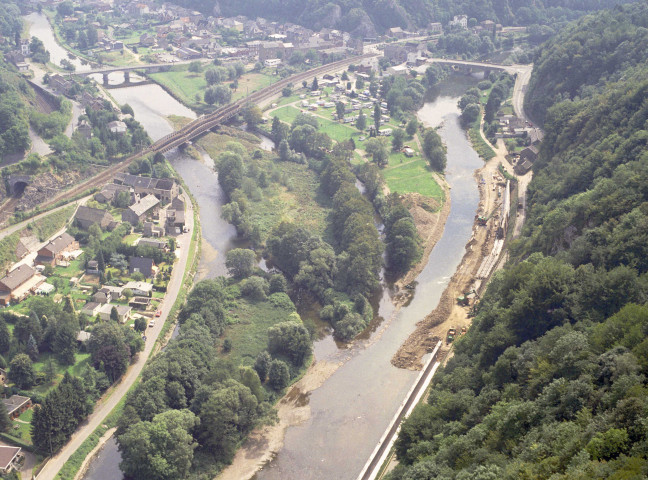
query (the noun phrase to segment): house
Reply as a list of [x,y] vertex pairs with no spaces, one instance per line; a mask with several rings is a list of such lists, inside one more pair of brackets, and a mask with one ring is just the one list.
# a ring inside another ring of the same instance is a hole
[[89,139],[92,137],[92,128],[88,122],[87,120],[81,120],[78,125],[77,127],[77,131],[78,131],[82,138]]
[[520,152],[520,162],[527,160],[532,163],[534,163],[537,159],[539,151],[538,147],[535,145],[530,146],[524,149]]
[[92,334],[89,332],[83,330],[79,331],[79,332],[77,336],[77,340],[80,344],[84,344],[91,338]]
[[123,290],[130,289],[135,296],[151,296],[153,288],[153,284],[145,282],[130,281],[123,286]]
[[449,22],[449,26],[453,27],[458,27],[466,30],[468,21],[467,15],[455,15],[452,21]]
[[137,296],[132,298],[129,302],[129,306],[136,309],[141,310],[145,310],[150,306],[151,302],[151,301],[150,297],[145,297]]
[[280,41],[265,41],[260,44],[258,49],[259,61],[264,62],[268,59],[276,59],[283,58],[284,44]]
[[279,66],[282,63],[281,59],[277,58],[271,58],[264,60],[264,66],[271,68]]
[[94,199],[101,203],[110,203],[114,201],[121,192],[128,192],[130,196],[131,190],[129,186],[116,184],[107,184],[102,187],[101,191],[94,195]]
[[17,258],[21,259],[23,258],[30,253],[30,249],[28,247],[25,243],[24,239],[21,238],[16,245],[15,254]]
[[94,317],[99,313],[99,309],[101,305],[100,303],[92,301],[93,302],[87,302],[82,308],[80,312],[81,313],[90,317]]
[[431,34],[440,34],[444,31],[442,29],[442,24],[438,22],[433,22],[428,25],[428,29]]
[[93,274],[97,275],[99,274],[99,270],[98,261],[96,260],[89,260],[87,263],[86,269],[86,273],[89,274]]
[[103,304],[110,303],[112,300],[112,294],[108,291],[102,291],[100,290],[95,293],[92,297],[92,302],[94,303]]
[[405,37],[405,33],[402,29],[401,27],[392,27],[387,30],[387,36],[400,39]]
[[153,259],[144,257],[129,256],[129,274],[133,275],[132,274],[136,272],[142,273],[146,278],[150,278],[154,276],[154,272],[155,266]]
[[49,84],[52,89],[57,93],[66,95],[75,83],[58,74],[54,74],[49,77]]
[[0,279],[0,305],[5,306],[22,301],[26,297],[42,284],[47,279],[33,268],[24,264],[18,267]]
[[[145,222],[143,232],[145,237],[161,237],[165,235],[165,228],[161,226],[157,226],[154,222]],[[168,215],[168,209],[167,212]]]
[[132,308],[128,306],[115,304],[105,303],[107,304],[101,304],[98,308],[98,313],[102,321],[109,321],[111,313],[113,308],[117,311],[118,321],[121,323],[125,323],[128,319],[131,313]]
[[114,183],[131,187],[135,193],[141,196],[151,194],[163,201],[170,201],[179,195],[179,188],[176,182],[170,178],[162,179],[132,175],[124,173],[118,173],[114,178]]
[[30,408],[32,404],[31,399],[28,397],[16,395],[13,395],[7,399],[3,399],[2,401],[6,407],[8,416],[12,419],[19,417],[22,413]]
[[105,294],[110,296],[112,301],[113,300],[117,300],[121,298],[122,297],[123,287],[120,287],[105,285],[97,292],[102,292]]
[[122,220],[129,222],[133,225],[137,225],[139,223],[144,221],[149,214],[153,214],[155,209],[156,211],[160,202],[156,196],[150,194],[130,206],[122,212]]
[[403,65],[397,65],[395,66],[389,67],[385,73],[387,75],[399,75],[406,76],[410,73],[407,67]]
[[399,64],[405,62],[407,59],[407,50],[401,45],[395,44],[385,45],[384,52],[384,57],[388,59],[392,64]]
[[47,263],[54,266],[58,260],[63,260],[66,255],[63,255],[68,252],[72,252],[79,249],[79,243],[72,236],[65,232],[48,243],[38,251],[38,255],[36,259],[37,263],[41,263],[43,264]]
[[78,226],[87,231],[91,225],[96,224],[103,230],[107,229],[111,223],[115,221],[111,214],[106,210],[84,206],[80,206],[77,211],[75,218]]
[[156,41],[156,37],[153,35],[146,33],[145,33],[140,36],[140,45],[149,47],[155,45]]
[[413,157],[415,155],[415,151],[411,148],[409,147],[405,147],[403,150],[404,155],[409,158]]
[[532,168],[533,164],[528,160],[526,160],[520,159],[514,168],[515,173],[519,175],[523,175],[525,174]]
[[35,294],[40,295],[48,296],[56,290],[55,286],[49,283],[45,282],[43,282],[38,286],[34,292]]
[[164,240],[160,240],[152,238],[141,238],[137,244],[139,246],[147,246],[155,248],[162,250],[165,250],[168,246],[167,242]]
[[23,455],[21,452],[22,449],[19,447],[10,446],[6,445],[0,445],[0,473],[5,474],[9,474],[12,470],[17,469],[17,462]]
[[110,121],[107,126],[111,133],[117,133],[115,134],[121,135],[125,134],[127,129],[127,126],[124,122],[120,121]]
[[27,57],[31,54],[30,49],[30,39],[26,38],[22,38],[20,41],[20,45],[21,53],[23,56]]
[[202,53],[198,51],[191,48],[184,47],[178,48],[175,52],[178,58],[185,60],[197,59],[202,57]]
[[482,28],[482,30],[491,34],[495,34],[496,30],[496,23],[491,20],[486,20],[479,23]]

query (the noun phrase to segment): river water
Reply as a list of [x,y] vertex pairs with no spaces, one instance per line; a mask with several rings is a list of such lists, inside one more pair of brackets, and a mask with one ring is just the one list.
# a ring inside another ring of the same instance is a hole
[[[350,347],[337,345],[329,334],[313,345],[317,361],[344,363],[321,387],[313,392],[308,399],[312,414],[308,421],[287,430],[283,449],[257,476],[258,480],[281,479],[354,479],[362,468],[418,373],[394,368],[390,362],[392,356],[415,328],[415,324],[433,309],[464,254],[465,245],[470,237],[479,198],[473,172],[483,164],[472,148],[459,124],[457,104],[459,91],[444,90],[419,111],[419,118],[428,126],[442,126],[439,132],[448,148],[447,179],[451,187],[451,209],[443,236],[434,249],[426,266],[417,279],[418,284],[412,302],[395,315],[390,293],[386,288],[379,302],[379,315],[371,332]],[[203,163],[174,150],[168,157],[195,197],[199,206],[203,237],[203,253],[199,267],[206,278],[224,274],[224,253],[236,243],[234,228],[220,218],[223,196],[209,157],[203,153]],[[172,114],[195,118],[194,114],[171,97],[156,84],[112,90],[111,94],[119,104],[128,103],[133,107],[136,117],[155,141],[173,130],[165,117]],[[91,480],[113,480],[121,478],[118,466],[121,457],[112,438],[92,463],[84,479]]]

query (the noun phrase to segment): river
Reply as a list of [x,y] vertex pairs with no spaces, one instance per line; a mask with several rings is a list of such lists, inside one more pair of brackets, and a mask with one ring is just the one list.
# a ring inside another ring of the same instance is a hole
[[[350,347],[337,345],[329,334],[315,342],[314,351],[317,360],[344,364],[319,388],[308,399],[311,410],[311,418],[301,425],[287,429],[283,450],[257,475],[258,480],[281,479],[354,479],[360,471],[418,373],[394,368],[389,360],[414,329],[416,323],[433,309],[464,254],[465,245],[470,237],[479,198],[473,172],[483,164],[471,147],[458,121],[458,91],[444,90],[419,111],[419,118],[428,126],[442,125],[439,133],[448,147],[447,179],[451,187],[451,209],[442,238],[432,252],[426,266],[417,279],[418,284],[412,302],[395,314],[390,294],[386,288],[379,302],[379,316],[371,332]],[[168,157],[189,188],[200,208],[203,237],[203,252],[199,269],[206,278],[224,274],[224,253],[236,243],[234,228],[220,218],[223,196],[209,157],[203,153],[203,163],[173,150]],[[165,117],[172,114],[195,118],[194,114],[171,97],[156,84],[112,90],[111,94],[119,104],[128,103],[133,107],[135,115],[155,141],[173,130]],[[88,480],[113,480],[119,478],[118,464],[120,460],[115,441],[111,439],[92,463],[84,478]]]

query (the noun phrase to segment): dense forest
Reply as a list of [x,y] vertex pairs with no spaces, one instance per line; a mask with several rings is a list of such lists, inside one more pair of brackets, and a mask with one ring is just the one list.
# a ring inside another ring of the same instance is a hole
[[286,20],[312,28],[319,29],[324,27],[341,29],[359,36],[382,35],[387,28],[399,26],[410,29],[426,27],[431,21],[445,24],[456,15],[464,14],[479,21],[490,19],[506,25],[554,25],[559,22],[574,20],[585,13],[627,2],[626,0],[538,0],[531,2],[524,0],[484,0],[478,2],[471,0],[342,0],[334,2],[322,0],[243,0],[174,0],[178,4],[199,10],[207,14],[244,15],[253,18],[260,16],[275,20]]
[[456,343],[454,356],[436,376],[428,401],[418,407],[403,427],[396,446],[399,463],[390,480],[441,479],[642,479],[648,475],[647,387],[648,361],[648,265],[647,152],[646,148],[648,68],[645,36],[648,6],[637,4],[586,17],[541,48],[526,101],[536,115],[543,115],[546,135],[529,189],[529,214],[521,238],[512,245],[512,261],[492,281],[477,308],[470,332]]

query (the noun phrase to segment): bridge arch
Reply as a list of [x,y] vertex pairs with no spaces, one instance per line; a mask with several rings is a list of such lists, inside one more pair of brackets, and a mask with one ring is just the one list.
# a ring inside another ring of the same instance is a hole
[[27,175],[15,175],[11,174],[8,179],[9,187],[9,193],[11,196],[18,197],[22,195],[25,189],[32,181],[31,176]]

